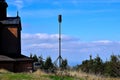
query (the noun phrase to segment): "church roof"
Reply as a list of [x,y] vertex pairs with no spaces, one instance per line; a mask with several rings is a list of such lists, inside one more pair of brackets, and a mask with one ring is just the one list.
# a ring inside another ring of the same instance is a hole
[[22,55],[18,58],[13,58],[17,61],[32,61],[32,59],[26,56]]
[[[9,26],[13,27],[18,27],[21,31],[22,29],[21,24],[21,20],[19,16],[15,17],[7,17],[6,19],[2,20],[0,20],[0,26],[1,24],[5,26],[8,26],[11,27]],[[16,26],[16,25],[17,25],[18,26]]]
[[8,62],[11,61],[13,62],[14,61],[31,61],[33,60],[28,57],[23,55],[20,55],[16,57],[7,56],[3,55],[0,55],[0,62],[3,61],[1,62],[5,61],[3,62],[8,61]]
[[8,17],[4,20],[0,20],[0,22],[4,25],[9,25],[12,24],[10,25],[16,24],[20,24],[20,17]]
[[0,61],[15,61],[15,60],[9,57],[2,55],[0,55]]

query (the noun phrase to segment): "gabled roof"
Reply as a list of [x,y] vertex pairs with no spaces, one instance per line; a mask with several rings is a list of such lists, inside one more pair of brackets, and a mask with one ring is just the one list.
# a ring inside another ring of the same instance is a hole
[[4,20],[1,20],[0,22],[3,24],[20,24],[20,17],[8,17]]
[[9,62],[13,61],[11,62],[18,61],[33,61],[33,60],[26,56],[22,55],[20,55],[16,57],[7,56],[3,55],[0,55],[0,63],[1,61],[4,62],[6,61]]
[[8,25],[19,25],[16,27],[19,27],[21,31],[22,27],[21,29],[21,20],[19,16],[17,17],[7,17],[6,19],[2,20],[0,20],[0,24],[5,25],[3,26]]
[[32,59],[26,56],[22,55],[20,57],[16,58],[13,58],[17,61],[34,61]]
[[9,57],[2,55],[0,55],[0,61],[15,61],[15,60]]

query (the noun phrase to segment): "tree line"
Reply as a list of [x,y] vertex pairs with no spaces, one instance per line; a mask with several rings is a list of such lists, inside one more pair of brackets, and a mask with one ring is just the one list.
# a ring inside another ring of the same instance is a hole
[[[82,61],[82,63],[78,65],[76,65],[76,66],[72,68],[72,70],[76,69],[78,71],[80,70],[87,73],[101,75],[109,77],[120,77],[120,55],[111,55],[109,60],[105,61],[102,60],[99,56],[98,54],[95,58],[94,57],[93,59],[91,54],[89,60],[86,60]],[[33,62],[39,62],[40,64],[39,69],[43,70],[47,72],[55,72],[58,68],[54,63],[49,55],[49,57],[48,57],[44,60],[42,56],[37,56],[35,53],[34,55],[30,54],[30,58],[33,59]],[[68,64],[67,59],[63,59],[65,60],[62,60],[62,64],[60,65],[60,69],[63,70],[69,69],[68,68]]]
[[[33,59],[33,64],[35,62],[39,62],[40,64],[39,69],[43,70],[47,72],[56,72],[54,71],[58,69],[58,65],[57,67],[56,64],[55,65],[50,56],[45,59],[44,60],[42,56],[37,56],[35,53],[34,55],[30,54],[30,58]],[[63,59],[65,60],[62,60],[62,62],[60,66],[60,69],[63,70],[67,69],[68,64],[67,59]]]
[[76,66],[76,69],[79,69],[83,71],[83,72],[97,74],[105,76],[114,77],[120,77],[120,55],[112,55],[110,56],[110,60],[103,62],[101,58],[97,55],[96,58],[92,59],[92,55],[90,55],[90,59],[88,60],[86,60],[82,61],[82,64]]

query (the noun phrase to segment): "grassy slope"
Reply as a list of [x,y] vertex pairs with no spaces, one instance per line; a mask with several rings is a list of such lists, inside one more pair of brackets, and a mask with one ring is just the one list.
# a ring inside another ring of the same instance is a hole
[[51,74],[47,74],[39,70],[33,73],[15,73],[9,72],[5,70],[0,70],[0,80],[83,80],[79,78],[80,79],[71,76],[59,75]]
[[44,75],[46,75],[44,73],[40,71],[36,71],[35,73],[13,73],[2,69],[1,71],[0,69],[0,80],[49,80],[51,79],[43,76]]
[[120,78],[116,78],[104,77],[99,75],[87,74],[83,72],[79,71],[78,72],[76,71],[69,71],[68,73],[72,76],[77,76],[75,77],[82,78],[84,80],[120,80]]
[[40,75],[29,74],[23,73],[4,73],[0,74],[0,80],[81,80],[79,79],[76,78],[76,79],[72,77],[62,76],[48,75],[47,76],[45,75],[46,76],[42,75],[44,76]]
[[67,74],[67,77],[64,73],[64,75],[57,75],[51,74],[47,74],[39,70],[33,73],[12,73],[4,70],[0,70],[0,80],[120,80],[120,78],[106,78],[99,76],[92,75],[90,74],[86,74],[82,72],[76,72],[74,71],[68,72],[66,73],[70,75],[68,76]]
[[42,76],[37,76],[33,74],[19,73],[5,73],[3,74],[4,73],[0,74],[0,80],[50,80],[50,78]]

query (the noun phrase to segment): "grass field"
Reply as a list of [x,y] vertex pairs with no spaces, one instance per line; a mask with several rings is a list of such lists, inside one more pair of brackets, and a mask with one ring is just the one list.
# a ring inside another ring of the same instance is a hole
[[70,76],[72,77],[69,76],[67,76],[63,75],[65,76],[61,75],[63,76],[51,74],[47,74],[39,70],[33,73],[15,73],[9,72],[5,70],[1,69],[3,70],[0,70],[0,80],[81,80],[83,79],[78,79],[74,77]]
[[75,76],[79,78],[82,78],[82,80],[120,80],[120,78],[116,78],[104,77],[100,75],[88,74],[85,73],[80,71],[69,71],[69,73],[71,76]]
[[13,73],[2,69],[1,71],[0,69],[0,80],[120,80],[120,78],[105,78],[100,76],[90,75],[92,74],[87,74],[82,72],[70,71],[66,73],[66,72],[59,75],[60,74],[47,74],[39,70],[33,73]]

